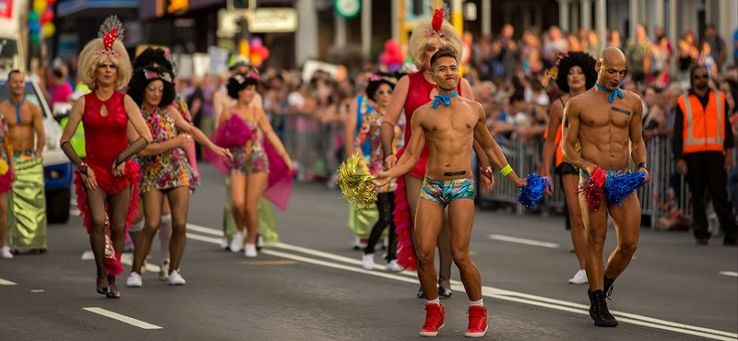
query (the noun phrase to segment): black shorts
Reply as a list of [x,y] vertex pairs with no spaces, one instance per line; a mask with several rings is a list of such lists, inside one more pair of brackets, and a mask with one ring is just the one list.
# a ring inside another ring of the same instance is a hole
[[579,174],[579,172],[577,168],[571,164],[566,162],[562,162],[562,163],[555,167],[555,174],[561,175],[570,174]]

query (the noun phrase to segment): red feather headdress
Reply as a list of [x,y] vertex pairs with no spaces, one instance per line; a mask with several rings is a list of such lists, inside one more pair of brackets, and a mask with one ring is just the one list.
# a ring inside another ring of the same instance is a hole
[[446,15],[449,13],[445,6],[443,0],[434,0],[432,4],[431,9],[433,13],[431,23],[432,30],[428,30],[425,34],[429,37],[433,37],[446,38],[445,34],[441,32],[444,20],[447,20]]
[[113,49],[113,45],[116,40],[123,40],[124,28],[122,22],[114,15],[110,15],[104,22],[101,26],[98,33],[98,37],[102,39],[103,43],[103,49],[97,51],[100,54],[105,54],[113,56],[118,57],[118,55]]

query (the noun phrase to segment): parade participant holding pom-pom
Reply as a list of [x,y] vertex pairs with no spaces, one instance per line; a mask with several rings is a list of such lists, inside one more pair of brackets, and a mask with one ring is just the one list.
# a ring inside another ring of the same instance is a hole
[[[634,193],[635,189],[650,179],[646,162],[646,148],[642,136],[642,101],[638,95],[629,91],[620,89],[620,84],[626,72],[626,58],[618,48],[605,48],[596,64],[598,75],[595,87],[569,100],[564,111],[564,161],[571,163],[580,169],[580,203],[586,231],[586,271],[589,283],[590,315],[596,326],[612,327],[618,324],[607,308],[606,297],[610,295],[613,282],[627,267],[637,247],[640,224],[640,206],[638,197]],[[602,253],[607,229],[607,213],[613,218],[617,231],[617,247],[609,257],[607,267],[603,265]],[[629,176],[631,158],[636,165],[637,173]]]

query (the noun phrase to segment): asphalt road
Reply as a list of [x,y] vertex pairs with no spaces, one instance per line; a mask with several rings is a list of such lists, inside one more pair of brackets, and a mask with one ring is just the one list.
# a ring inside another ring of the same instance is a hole
[[[95,293],[94,264],[89,258],[87,237],[76,216],[68,224],[49,226],[49,253],[38,255],[20,255],[12,260],[0,260],[0,340],[326,340],[401,340],[415,338],[424,318],[423,301],[414,297],[418,287],[414,272],[392,273],[384,271],[377,251],[377,269],[368,272],[360,267],[361,252],[351,250],[352,234],[346,226],[347,209],[338,192],[317,184],[296,184],[289,211],[276,214],[282,243],[267,248],[254,260],[218,249],[224,190],[219,174],[207,166],[203,168],[203,184],[191,201],[187,248],[181,269],[188,285],[173,288],[157,280],[155,272],[145,272],[143,289],[122,288],[121,300],[109,300]],[[716,237],[707,247],[697,247],[688,233],[670,233],[643,229],[635,261],[616,282],[611,307],[621,323],[616,329],[595,328],[587,315],[586,287],[566,284],[577,268],[562,218],[477,211],[471,248],[483,278],[485,300],[490,316],[489,340],[738,340],[738,248],[724,248]],[[442,302],[447,306],[446,326],[439,335],[439,339],[461,339],[466,325],[466,309],[468,301],[459,282],[455,282],[453,297]],[[150,263],[158,264],[158,242],[154,243]],[[611,230],[606,250],[613,249],[615,233]],[[123,284],[129,268],[118,280]]]

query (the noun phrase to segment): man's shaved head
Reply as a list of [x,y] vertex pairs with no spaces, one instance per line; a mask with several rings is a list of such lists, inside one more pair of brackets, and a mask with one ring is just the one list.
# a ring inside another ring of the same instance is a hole
[[608,47],[604,49],[603,48],[600,59],[600,62],[604,63],[608,65],[620,63],[626,64],[626,57],[623,52],[619,49],[615,47]]
[[618,87],[625,76],[627,67],[626,58],[622,51],[615,47],[608,47],[603,49],[600,57],[595,67],[597,71],[598,75],[597,83],[609,90],[613,90]]

